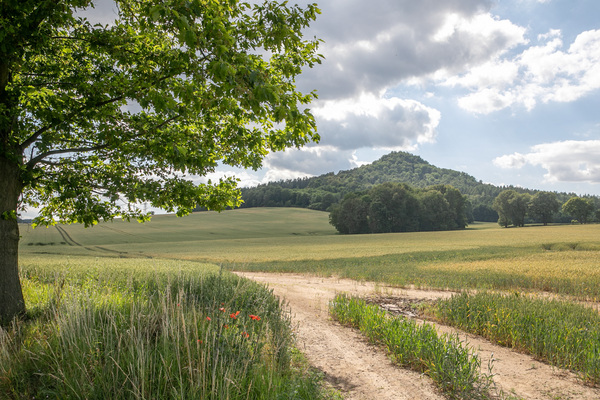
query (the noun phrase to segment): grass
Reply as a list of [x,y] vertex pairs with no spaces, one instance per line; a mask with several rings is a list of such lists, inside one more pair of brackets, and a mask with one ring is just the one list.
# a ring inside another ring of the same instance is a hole
[[[21,265],[31,320],[13,327],[10,334],[4,334],[0,351],[0,393],[3,385],[21,388],[14,393],[31,393],[41,380],[62,395],[86,389],[67,383],[68,369],[94,360],[95,343],[80,344],[74,337],[109,337],[111,344],[100,349],[113,351],[121,342],[136,350],[141,338],[164,347],[147,352],[143,358],[126,349],[123,361],[114,354],[109,358],[99,358],[103,375],[98,377],[94,368],[84,382],[106,382],[110,390],[124,390],[127,398],[145,398],[135,391],[149,387],[149,398],[155,393],[179,397],[182,394],[244,398],[250,391],[259,390],[249,398],[298,396],[309,399],[318,378],[290,356],[289,330],[281,328],[282,343],[275,327],[290,324],[281,311],[271,311],[280,317],[266,317],[269,313],[262,304],[245,303],[246,294],[260,289],[244,289],[246,286],[226,274],[219,275],[218,263],[224,269],[307,273],[365,280],[399,286],[464,290],[465,288],[519,293],[545,291],[596,302],[600,299],[600,225],[527,226],[526,228],[502,229],[497,224],[474,224],[464,231],[339,236],[327,222],[327,213],[299,209],[249,209],[221,213],[198,213],[182,219],[159,215],[149,224],[126,223],[122,221],[101,224],[87,231],[78,225],[32,229],[22,224]],[[467,303],[479,311],[464,311],[464,305],[447,306],[441,318],[562,367],[577,370],[587,382],[598,385],[597,312],[580,312],[567,302],[557,307],[554,303],[522,303],[527,296],[477,299],[466,296]],[[385,338],[376,335],[381,326],[389,320],[368,309],[364,313],[372,340],[385,343],[400,364],[439,376],[442,382],[472,382],[468,377],[476,362],[458,350],[448,350],[453,338],[444,337],[441,343],[426,328],[422,332],[408,322],[393,322]],[[216,286],[237,288],[224,297],[203,286],[220,275],[223,283]],[[249,359],[248,363],[231,368],[219,363],[226,359],[223,346],[233,349],[229,360]],[[69,316],[76,315],[87,323],[73,338],[63,338],[62,333],[79,327]],[[143,365],[168,365],[160,370],[129,369],[137,360],[150,360]],[[215,312],[222,307],[240,313],[230,328],[222,329],[230,314]],[[250,314],[265,316],[261,321],[268,329],[250,332],[255,320],[248,320]],[[195,347],[194,340],[209,343],[213,353]],[[81,348],[79,359],[69,359],[68,348]],[[425,353],[409,362],[411,348]],[[440,358],[443,352],[459,351],[448,359]],[[203,382],[200,389],[185,382]],[[190,378],[200,370],[210,374]],[[444,377],[455,368],[457,377]],[[153,383],[139,386],[140,378]],[[160,371],[166,370],[171,378],[163,377]],[[170,394],[159,390],[178,390]]]
[[160,260],[49,257],[25,260],[22,266],[23,286],[28,309],[28,319],[13,322],[8,329],[0,330],[0,399],[50,398],[73,399],[79,398],[94,399],[114,398],[131,399],[172,398],[234,399],[272,399],[281,398],[306,399],[321,398],[320,377],[302,364],[294,354],[289,314],[266,287],[228,273],[221,273],[215,266]]
[[384,346],[393,361],[399,365],[430,376],[436,385],[451,399],[485,399],[492,398],[492,381],[491,375],[480,374],[480,360],[472,354],[472,350],[465,346],[456,335],[438,335],[434,327],[428,324],[418,325],[415,321],[399,317],[390,317],[376,305],[368,305],[364,300],[340,294],[331,302],[330,311],[333,317],[341,323],[358,329],[372,342]]
[[600,316],[597,311],[581,305],[555,299],[533,298],[517,294],[507,295],[492,293],[468,294],[464,293],[445,300],[440,300],[435,307],[428,310],[441,322],[455,326],[463,330],[483,336],[495,342],[530,354],[555,366],[576,371],[583,380],[593,385],[600,385]]
[[465,288],[515,290],[549,291],[591,300],[600,299],[600,270],[597,263],[600,252],[600,225],[560,225],[505,229],[490,223],[477,223],[462,231],[406,233],[367,235],[338,235],[327,222],[327,213],[300,209],[276,208],[231,210],[221,213],[197,213],[181,219],[171,216],[157,216],[148,224],[118,222],[104,223],[87,230],[77,225],[31,229],[26,225],[22,226],[21,254],[25,257],[50,254],[162,258],[217,263],[228,268],[258,271],[301,272],[379,282],[395,285],[459,290]]

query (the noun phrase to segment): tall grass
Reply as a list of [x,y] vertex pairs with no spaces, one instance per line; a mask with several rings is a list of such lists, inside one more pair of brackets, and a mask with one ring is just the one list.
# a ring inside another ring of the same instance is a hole
[[26,267],[23,272],[24,291],[29,310],[29,320],[15,321],[9,329],[0,330],[0,398],[17,399],[46,398],[75,399],[169,399],[182,398],[229,399],[320,398],[318,377],[312,373],[295,369],[291,350],[293,346],[289,314],[266,287],[227,273],[201,273],[196,265],[170,269],[164,266],[151,269],[159,261],[137,260],[137,273],[128,272],[118,261],[102,259],[99,264],[85,266],[75,265],[68,274],[52,268]]
[[505,295],[489,293],[480,293],[472,295],[463,293],[438,302],[434,314],[444,322],[485,337],[500,344],[526,352],[555,366],[573,370],[579,373],[582,379],[591,384],[600,385],[600,316],[598,312],[578,304],[556,300],[532,298],[516,294],[512,295]]
[[400,365],[428,375],[450,399],[484,399],[491,398],[492,383],[491,376],[480,373],[480,360],[454,335],[438,335],[434,327],[428,324],[418,325],[415,321],[399,317],[390,317],[376,305],[368,305],[364,300],[340,294],[330,303],[330,311],[332,316],[343,324],[357,328],[368,337],[371,342],[383,345],[394,362]]
[[[575,297],[579,299],[596,301],[600,299],[600,269],[598,269],[598,251],[569,250],[565,251],[547,251],[539,247],[534,249],[526,247],[486,247],[477,249],[441,251],[435,250],[371,257],[342,258],[326,260],[308,260],[269,262],[259,262],[232,266],[232,268],[254,271],[298,272],[360,280],[380,282],[397,286],[414,286],[420,288],[433,288],[445,290],[481,289],[547,291]],[[430,246],[435,247],[437,243],[431,242]]]

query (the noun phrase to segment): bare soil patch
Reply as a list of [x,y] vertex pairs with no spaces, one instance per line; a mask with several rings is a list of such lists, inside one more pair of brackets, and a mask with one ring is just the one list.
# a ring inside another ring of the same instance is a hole
[[[321,370],[329,382],[344,394],[345,399],[443,399],[429,378],[414,372],[402,369],[392,364],[381,349],[371,345],[356,331],[342,326],[331,320],[328,314],[328,303],[336,294],[341,292],[363,296],[379,295],[386,309],[412,317],[416,316],[414,304],[451,296],[452,292],[392,288],[368,282],[358,282],[346,279],[311,277],[306,275],[241,272],[237,274],[269,285],[273,290],[274,294],[286,300],[291,309],[299,346],[313,366]],[[600,389],[586,386],[571,372],[555,368],[540,362],[529,356],[495,345],[484,339],[446,326],[436,325],[439,332],[456,334],[477,352],[482,361],[482,367],[486,373],[488,362],[493,358],[494,380],[500,390],[517,398],[537,400],[600,400]]]

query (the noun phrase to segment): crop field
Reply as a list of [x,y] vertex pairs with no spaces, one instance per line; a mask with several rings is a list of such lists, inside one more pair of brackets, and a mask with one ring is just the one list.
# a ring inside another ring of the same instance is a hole
[[[103,223],[88,229],[75,225],[32,228],[21,224],[20,264],[29,320],[0,335],[0,390],[10,390],[14,399],[45,395],[38,387],[46,388],[51,395],[68,398],[79,391],[94,399],[119,389],[123,398],[200,396],[204,398],[244,398],[252,390],[252,398],[290,397],[293,392],[297,398],[331,398],[319,386],[320,379],[293,350],[289,318],[266,288],[230,274],[229,270],[302,273],[382,283],[402,287],[461,290],[478,289],[482,298],[468,293],[425,310],[433,319],[489,338],[497,343],[524,351],[559,367],[576,371],[587,384],[600,385],[600,349],[597,344],[596,312],[578,305],[572,300],[596,302],[600,299],[600,225],[555,225],[505,229],[491,223],[476,223],[461,231],[357,235],[339,235],[328,223],[328,213],[301,209],[261,208],[212,213],[204,212],[181,218],[169,215],[156,216],[148,223],[116,221]],[[418,371],[427,370],[434,380],[447,383],[449,371],[472,371],[450,377],[458,383],[442,390],[457,394],[456,387],[473,387],[481,398],[487,398],[490,375],[478,375],[479,360],[466,354],[453,337],[437,337],[433,331],[421,331],[408,322],[392,322],[384,337],[377,336],[386,319],[376,310],[360,304],[353,306],[358,314],[376,318],[366,326],[341,316],[348,300],[339,299],[330,312],[345,324],[358,327],[375,342],[386,344],[393,360]],[[430,346],[427,357],[405,353],[395,332],[413,332],[406,338]],[[452,347],[458,364],[439,368],[437,358]],[[76,379],[75,367],[91,363],[95,367],[86,369],[87,382]],[[547,303],[548,293],[557,298],[559,303]],[[121,346],[122,358],[109,350]],[[130,382],[116,389],[113,382]],[[523,320],[499,316],[523,316]],[[79,349],[72,356],[67,349]]]
[[402,286],[411,285],[426,288],[458,289],[469,288],[539,290],[565,294],[588,300],[600,299],[600,224],[540,226],[504,229],[493,223],[476,223],[461,231],[355,235],[338,235],[328,222],[326,213],[301,209],[260,208],[229,211],[221,213],[196,213],[188,217],[156,216],[149,224],[119,221],[104,223],[88,229],[75,225],[31,228],[22,226],[21,254],[25,262],[29,256],[51,254],[120,257],[143,257],[216,263],[229,269],[256,271],[301,272],[379,282]]

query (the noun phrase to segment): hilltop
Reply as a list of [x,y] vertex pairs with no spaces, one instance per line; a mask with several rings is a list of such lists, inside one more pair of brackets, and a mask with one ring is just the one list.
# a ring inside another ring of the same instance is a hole
[[[242,196],[245,202],[243,207],[302,207],[325,211],[333,204],[341,200],[347,193],[365,191],[373,186],[388,182],[397,182],[420,188],[440,184],[448,184],[458,189],[470,201],[475,219],[485,221],[497,221],[497,214],[490,208],[494,199],[501,191],[508,189],[534,194],[539,191],[509,186],[498,186],[487,184],[464,172],[436,167],[418,156],[404,152],[392,152],[367,165],[336,173],[331,172],[320,176],[267,183],[255,187],[242,189]],[[564,202],[574,194],[556,193],[559,201]]]

